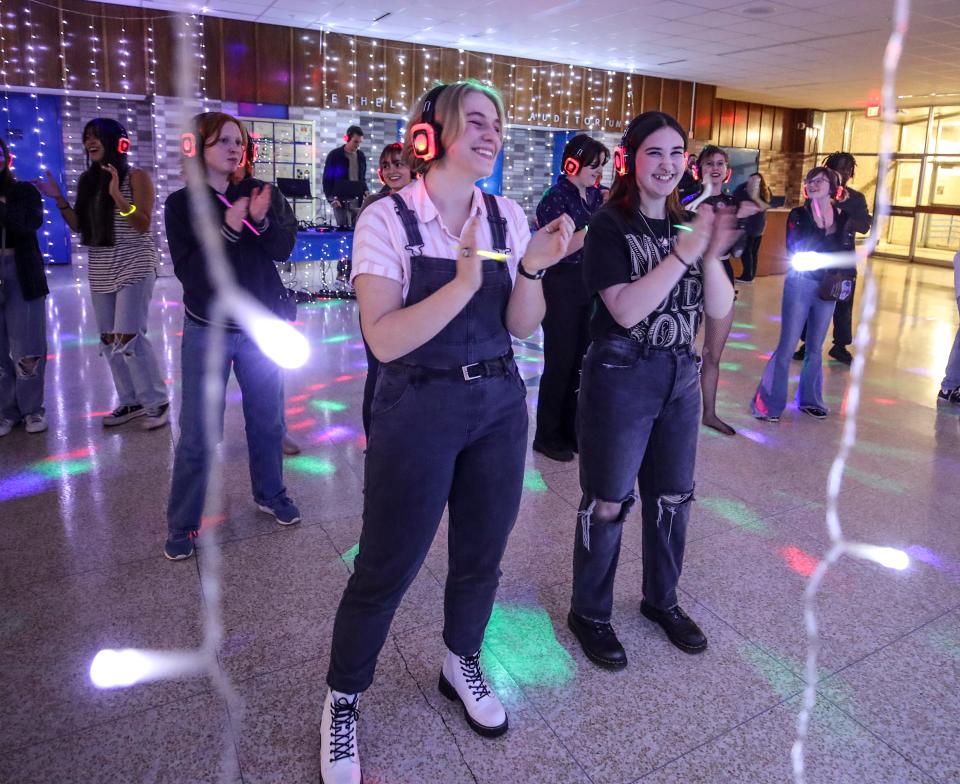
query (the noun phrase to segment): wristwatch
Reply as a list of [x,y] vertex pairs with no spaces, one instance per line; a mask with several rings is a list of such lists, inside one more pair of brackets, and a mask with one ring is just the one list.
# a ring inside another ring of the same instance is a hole
[[546,270],[542,269],[534,273],[528,272],[524,267],[522,261],[518,265],[517,270],[520,275],[528,279],[535,280],[540,280],[544,277]]

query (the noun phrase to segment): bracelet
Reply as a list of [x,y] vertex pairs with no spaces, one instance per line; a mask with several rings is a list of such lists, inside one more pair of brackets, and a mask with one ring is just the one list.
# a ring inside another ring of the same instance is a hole
[[544,277],[546,270],[542,269],[534,273],[528,272],[524,267],[521,261],[518,265],[517,270],[520,275],[531,280],[540,280]]
[[688,263],[673,249],[672,254],[688,269],[692,268],[692,263]]
[[119,214],[122,217],[128,217],[136,212],[137,208],[135,204],[131,204],[129,210],[125,211],[120,211]]

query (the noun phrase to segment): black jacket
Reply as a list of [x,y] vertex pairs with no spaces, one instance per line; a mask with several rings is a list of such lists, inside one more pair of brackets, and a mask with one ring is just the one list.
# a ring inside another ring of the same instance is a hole
[[[841,211],[834,205],[834,213],[835,231],[830,235],[817,226],[808,201],[802,206],[793,208],[789,214],[786,229],[786,245],[789,255],[802,251],[810,251],[822,253],[832,253],[853,251],[855,247],[854,229],[849,215]],[[825,268],[802,274],[819,279],[826,273]]]
[[0,203],[0,224],[7,232],[7,247],[15,247],[15,261],[18,280],[25,300],[33,300],[49,294],[45,273],[43,258],[37,237],[37,232],[43,224],[43,206],[40,194],[34,186],[27,182],[14,182],[7,195],[5,203]]
[[[212,188],[208,188],[211,205],[221,225],[228,260],[239,285],[273,312],[280,314],[278,308],[285,294],[275,263],[286,261],[292,253],[296,241],[297,223],[289,204],[277,188],[273,188],[270,207],[263,223],[257,227],[261,236],[256,236],[245,225],[240,234],[234,233],[222,220],[227,209]],[[165,222],[167,237],[176,275],[183,285],[183,301],[188,315],[199,321],[209,321],[208,310],[214,293],[207,271],[207,260],[192,226],[187,188],[183,188],[170,195],[165,203]],[[254,187],[263,187],[264,183],[251,177],[237,184],[231,184],[224,195],[231,203],[241,196],[249,196]]]
[[[343,147],[343,145],[330,151],[326,157],[322,179],[322,186],[325,197],[329,200],[345,195],[350,195],[339,191],[336,184],[340,181],[349,182],[349,161]],[[366,180],[366,158],[363,152],[358,149],[358,175],[362,188],[361,192],[352,196],[359,197],[368,191]]]
[[836,202],[837,209],[850,216],[850,226],[856,233],[867,233],[871,230],[872,220],[865,197],[862,193],[852,188],[844,187],[845,195],[842,201]]

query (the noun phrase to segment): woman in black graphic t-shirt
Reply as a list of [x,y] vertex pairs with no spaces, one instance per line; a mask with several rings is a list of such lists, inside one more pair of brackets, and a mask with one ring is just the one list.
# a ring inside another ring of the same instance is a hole
[[694,485],[694,465],[700,417],[699,377],[693,345],[702,315],[721,317],[731,309],[734,294],[719,257],[738,237],[732,209],[703,206],[689,225],[675,192],[686,163],[686,133],[671,116],[648,111],[629,124],[617,153],[618,172],[608,204],[592,218],[584,247],[584,277],[596,308],[591,327],[593,341],[584,360],[578,414],[582,498],[575,542],[572,605],[567,621],[589,658],[603,667],[625,667],[627,657],[610,624],[614,581],[624,520],[637,497],[632,488],[638,479],[642,509],[643,577],[641,612],[663,628],[671,642],[687,652],[699,652],[708,645],[703,633],[677,604],[677,588]]

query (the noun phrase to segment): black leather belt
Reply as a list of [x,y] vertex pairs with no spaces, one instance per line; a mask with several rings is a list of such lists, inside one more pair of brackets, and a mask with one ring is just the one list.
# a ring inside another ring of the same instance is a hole
[[395,362],[382,365],[380,369],[404,373],[416,378],[433,379],[448,379],[469,382],[486,377],[504,376],[511,373],[514,366],[512,351],[507,354],[494,359],[481,361],[451,368],[434,368]]

